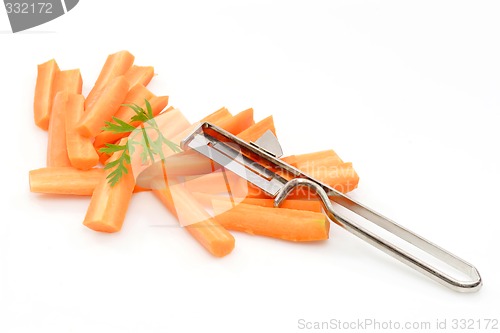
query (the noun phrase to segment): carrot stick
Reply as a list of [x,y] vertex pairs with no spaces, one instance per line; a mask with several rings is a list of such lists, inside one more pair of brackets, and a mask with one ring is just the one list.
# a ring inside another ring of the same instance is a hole
[[213,123],[217,123],[224,120],[229,118],[232,117],[231,113],[229,112],[227,108],[223,107],[212,113],[200,120],[200,123],[207,122]]
[[140,84],[146,87],[154,76],[154,67],[150,66],[140,66],[134,65],[130,67],[124,75],[128,82],[131,87],[137,84]]
[[206,174],[210,173],[214,171],[220,167],[209,159],[195,151],[185,151],[170,156],[165,159],[163,164],[164,164],[166,171],[169,176],[194,176]]
[[295,167],[300,169],[305,172],[307,172],[306,170],[310,168],[314,168],[314,164],[320,164],[334,166],[339,165],[343,163],[342,159],[332,150],[325,150],[316,152],[297,155],[293,155],[281,158],[285,162]]
[[64,92],[58,92],[54,98],[48,132],[47,161],[47,167],[62,167],[71,166],[71,164],[68,156],[66,140],[66,110],[68,98],[68,92],[62,91]]
[[129,89],[128,83],[124,76],[119,76],[112,80],[109,84],[96,99],[92,104],[90,108],[87,108],[85,113],[77,130],[85,137],[92,137],[98,134],[105,125],[105,121],[110,121],[122,103]]
[[235,135],[238,134],[255,124],[253,117],[253,108],[248,109],[243,111],[230,118],[224,119],[220,121],[216,121],[217,125],[218,126]]
[[241,203],[234,206],[228,200],[214,200],[213,205],[215,214],[214,219],[223,226],[229,230],[242,231],[251,234],[272,237],[286,240],[299,242],[325,240],[329,238],[329,231],[330,223],[324,214],[320,213],[282,208],[276,208],[264,207]]
[[[316,165],[314,169],[311,169],[306,173],[310,176],[326,184],[340,192],[345,193],[352,191],[358,186],[359,178],[351,163],[344,163],[336,166],[324,165]],[[300,187],[293,190],[290,193],[288,197],[291,199],[315,198],[317,197],[314,192],[305,187]],[[254,198],[268,198],[269,196],[264,193],[261,189],[249,183],[247,197]]]
[[175,108],[171,107],[165,109],[168,104],[169,98],[169,96],[153,96],[151,100],[149,101],[151,105],[153,113],[155,116],[161,113],[162,112],[167,112],[172,110]]
[[90,109],[97,100],[102,93],[105,88],[117,77],[125,74],[129,69],[132,65],[134,61],[134,56],[127,51],[122,51],[109,55],[104,65],[94,86],[87,97],[85,101],[85,110]]
[[67,103],[66,120],[66,140],[68,156],[72,166],[78,169],[87,170],[98,164],[99,157],[92,143],[91,139],[81,136],[79,132],[76,129],[80,119],[83,115],[84,111],[84,96],[77,94],[69,94]]
[[[30,183],[30,188],[31,192],[42,193],[47,194],[66,195],[91,196],[97,186],[101,181],[104,175],[104,169],[100,168],[95,168],[88,170],[81,170],[70,167],[54,167],[50,168],[43,168],[29,171]],[[143,188],[135,185],[133,193],[150,191],[150,189]]]
[[[169,139],[176,144],[180,144],[181,140],[182,140],[192,132],[195,128],[199,126],[199,124],[205,122],[209,122],[213,124],[218,124],[226,119],[232,118],[232,114],[224,107],[212,113],[200,120],[200,122],[193,124],[185,129],[181,132]],[[169,151],[171,152],[166,152],[166,157],[173,155],[173,152]],[[163,126],[159,124],[160,130]]]
[[[101,131],[95,138],[94,142],[94,146],[97,151],[108,143],[114,143],[122,138],[127,136],[127,133],[117,133],[106,131]],[[150,103],[152,110],[153,115],[156,116],[165,108],[168,103],[168,96],[156,96],[152,95],[154,96],[150,99]],[[109,155],[100,152],[100,160],[103,165],[109,157]],[[124,116],[124,118],[114,115],[118,118],[125,121],[129,121],[133,114],[129,114]],[[135,104],[137,104],[144,109],[146,108],[144,99],[141,101]],[[134,123],[135,127],[139,125],[139,123]],[[132,113],[134,112],[129,108]]]
[[343,193],[349,192],[355,189],[358,185],[359,181],[359,177],[353,167],[352,163],[348,162],[335,166],[323,165],[323,167],[317,166],[310,172],[311,176],[320,181],[326,184]]
[[[197,176],[213,172],[220,167],[209,159],[195,152],[189,151],[173,154],[170,152],[165,153],[168,157],[164,160],[163,164],[169,176]],[[241,112],[233,117],[229,113],[224,107],[201,120],[200,122],[207,121],[235,134],[248,127],[253,123],[253,109],[248,109]],[[173,137],[172,141],[179,142],[199,125],[198,123],[191,126]],[[152,174],[161,175],[160,165],[152,167],[159,170],[152,169],[148,171]]]
[[74,69],[72,70],[66,70],[57,72],[55,79],[54,91],[56,93],[60,91],[66,91],[70,93],[78,94],[82,94],[82,83],[83,85],[81,74],[79,69]]
[[136,104],[140,106],[145,110],[145,99],[150,100],[156,96],[152,92],[147,89],[144,85],[140,84],[135,85],[131,87],[123,101],[122,104],[117,111],[114,115],[115,117],[127,122],[131,120],[129,119],[136,114],[129,106],[123,104]]
[[188,192],[178,185],[174,185],[160,190],[153,190],[153,192],[174,216],[178,219],[181,224],[185,224],[185,229],[204,247],[213,255],[217,257],[222,257],[228,254],[233,250],[235,243],[234,237],[214,220],[196,201]]
[[237,135],[241,139],[248,142],[255,141],[259,138],[268,130],[271,130],[276,136],[276,133],[272,115],[266,118],[251,126]]
[[[302,210],[321,213],[322,211],[322,206],[319,200],[308,200],[298,199],[296,200],[286,200],[281,204],[280,208],[284,208],[298,210]],[[270,198],[250,198],[235,198],[234,201],[240,203],[251,205],[266,207],[274,207],[274,199]],[[228,200],[228,198],[222,196],[198,192],[192,192],[193,197],[195,197],[199,203],[207,207],[211,207],[213,200]]]
[[48,129],[54,94],[54,84],[56,75],[60,70],[55,60],[53,59],[38,66],[38,73],[36,83],[34,98],[34,120],[36,125],[44,130]]
[[80,170],[70,167],[52,167],[50,168],[43,168],[29,171],[29,176],[30,188],[31,192],[50,194],[72,195],[91,196],[96,186],[102,178],[105,170],[101,169]]
[[191,176],[185,177],[184,183],[183,183],[187,191],[191,192],[212,193],[218,193],[229,194],[236,197],[242,197],[246,196],[248,190],[247,181],[243,178],[225,169],[221,169],[207,174],[196,176]]
[[[112,187],[109,183],[107,177],[112,170],[105,170],[104,174],[97,185],[92,195],[91,201],[83,223],[87,227],[96,231],[107,232],[118,232],[122,227],[125,217],[135,186],[135,181],[130,166],[127,165],[128,172],[119,180],[117,184]],[[112,161],[120,156],[121,152],[117,152],[111,157]],[[120,145],[126,144],[127,139],[125,138],[120,141]]]

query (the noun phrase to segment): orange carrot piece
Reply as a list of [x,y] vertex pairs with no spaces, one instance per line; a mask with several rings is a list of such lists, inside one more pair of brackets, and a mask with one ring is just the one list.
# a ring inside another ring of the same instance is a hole
[[344,163],[335,151],[331,150],[325,150],[316,152],[290,156],[281,158],[282,160],[291,165],[302,170],[307,173],[309,169],[314,169],[315,165],[328,166],[336,166]]
[[140,84],[146,87],[154,76],[154,67],[150,66],[140,66],[134,65],[130,67],[124,75],[128,82],[131,87],[137,84]]
[[171,106],[168,108],[166,108],[167,104],[168,106],[169,96],[155,96],[148,102],[150,102],[152,109],[153,113],[155,116],[163,112],[167,112],[175,109]]
[[66,136],[66,110],[68,98],[68,93],[63,91],[64,92],[58,92],[54,98],[48,132],[47,161],[47,167],[64,167],[71,166],[67,151]]
[[282,160],[282,161],[292,166],[296,167],[297,161],[297,156],[295,155],[290,155],[288,156],[279,158]]
[[101,169],[80,170],[70,167],[49,167],[29,171],[30,192],[63,195],[68,195],[91,196],[96,186],[102,178],[105,170]]
[[90,138],[83,137],[76,129],[80,120],[84,113],[84,96],[77,94],[69,94],[66,109],[66,140],[68,156],[72,166],[78,169],[87,170],[97,165],[99,158]]
[[276,136],[276,132],[274,124],[273,118],[274,117],[270,116],[256,123],[240,133],[237,136],[241,139],[248,142],[255,141],[259,138],[268,130],[271,130]]
[[80,71],[79,69],[75,69],[71,70],[66,70],[60,71],[56,74],[55,81],[54,89],[55,93],[62,91],[66,91],[70,93],[78,94],[82,94],[82,87],[83,83]]
[[[136,104],[144,109],[146,108],[144,99],[148,99],[152,108],[153,115],[157,115],[165,108],[168,103],[168,96],[155,96],[144,87],[136,84],[128,93],[123,104]],[[103,147],[108,143],[113,143],[128,135],[127,133],[115,133],[107,131],[102,131],[95,137],[94,146],[97,150],[102,147]],[[115,115],[115,117],[124,121],[129,122],[131,118],[135,114],[133,110],[125,106],[121,106]],[[133,126],[138,126],[140,123],[134,123]]]
[[[164,162],[168,175],[185,176],[194,176],[203,175],[214,171],[220,167],[209,159],[195,152],[188,151],[169,156]],[[224,107],[201,120],[200,123],[207,121],[232,133],[236,134],[249,127],[254,123],[253,118],[253,109],[246,109],[233,117]],[[199,123],[193,125],[173,138],[174,142],[179,142],[191,132]]]
[[[180,144],[181,140],[182,140],[192,132],[195,128],[199,126],[199,124],[205,122],[209,122],[216,125],[223,121],[232,117],[231,113],[224,107],[220,109],[205,117],[198,122],[193,124],[187,128],[183,131],[172,137],[170,140],[176,144]],[[166,157],[171,156],[172,152],[167,153]],[[160,125],[160,129],[162,128]]]
[[[155,121],[163,136],[172,141],[171,137],[176,137],[180,133],[190,127],[189,122],[180,111],[175,109],[171,111],[163,113],[155,117]],[[137,175],[141,174],[151,167],[152,163],[150,159],[143,161],[142,155],[144,147],[136,144],[134,153],[131,156],[131,163],[133,172]],[[163,173],[161,168],[159,173],[147,174],[141,176],[141,186],[146,187],[151,187],[151,181],[163,181]],[[128,136],[136,142],[142,142],[143,137],[142,129],[138,128]],[[150,127],[143,126],[149,138],[152,142],[158,138],[158,132]],[[168,145],[162,145],[163,155],[166,157],[176,154]],[[155,161],[160,159],[157,154]],[[150,175],[153,177],[151,178],[145,178]],[[161,177],[158,180],[157,177]]]
[[196,176],[186,176],[183,184],[188,191],[192,193],[195,192],[207,193],[211,194],[226,193],[236,197],[242,197],[246,196],[248,189],[247,181],[241,177],[228,170],[222,169],[207,174]]
[[146,169],[141,176],[141,178],[151,184],[152,181],[163,179],[163,171],[165,171],[168,177],[175,177],[198,176],[201,174],[208,174],[219,169],[219,166],[214,163],[210,160],[196,152],[190,151],[185,151],[183,152],[177,153],[167,157],[161,164],[159,163],[154,164]]
[[[152,92],[147,89],[144,85],[140,84],[135,85],[131,87],[123,101],[122,104],[136,104],[140,106],[144,109],[145,107],[145,99],[150,100],[155,96]],[[135,112],[129,107],[125,105],[121,105],[117,111],[114,116],[119,119],[129,122],[131,117],[135,115]]]
[[[320,201],[316,200],[303,200],[299,199],[297,200],[286,200],[281,204],[280,208],[292,209],[297,210],[302,210],[320,213],[322,212],[322,206]],[[247,204],[265,207],[274,207],[274,199],[249,198],[245,198],[241,203]]]
[[[178,144],[197,127],[199,126],[199,123],[207,121],[217,125],[226,119],[232,118],[232,116],[226,108],[222,108],[203,118],[200,122],[185,126],[182,131],[178,131],[178,128],[172,127],[172,123],[168,120],[168,115],[174,111],[170,111],[167,115],[163,114],[156,118],[156,120],[158,127],[173,143]],[[158,176],[163,177],[162,171],[165,166],[165,171],[171,176],[170,171],[179,176],[178,170],[172,170],[172,167],[177,167],[182,166],[183,161],[178,159],[180,157],[173,157],[179,154],[174,152],[169,147],[164,147],[163,154],[167,161],[171,159],[175,160],[173,164],[168,162],[155,166],[149,168],[148,173],[148,178],[144,177],[144,182],[150,184],[147,186],[152,186],[150,182],[162,182],[164,179],[157,179]],[[132,161],[134,168],[138,173],[146,170],[147,166],[142,166],[138,158],[132,158]],[[204,162],[200,161],[202,170],[215,170],[214,164],[210,160],[205,158]],[[197,174],[191,167],[185,167],[187,174]],[[140,156],[137,152],[135,155]],[[176,111],[180,113],[177,109]]]
[[[30,188],[31,192],[48,194],[65,195],[91,196],[93,194],[94,190],[101,181],[104,174],[104,169],[100,168],[95,168],[88,170],[81,170],[70,167],[54,167],[50,168],[43,168],[29,171],[30,183]],[[136,185],[133,192],[135,193],[147,191],[151,190]]]
[[50,115],[52,110],[52,106],[54,95],[54,84],[56,75],[60,70],[55,60],[53,59],[38,66],[38,72],[34,96],[34,120],[36,125],[42,129],[47,130],[49,126]]
[[127,51],[121,51],[116,53],[109,55],[92,89],[88,95],[85,101],[85,110],[90,109],[105,89],[116,77],[124,75],[129,69],[132,65],[134,61],[134,56]]
[[320,167],[316,166],[310,173],[312,177],[326,184],[343,193],[349,192],[355,189],[358,185],[359,181],[359,177],[353,167],[352,163],[348,162],[335,166],[328,166]]
[[[135,181],[130,166],[126,166],[128,171],[113,187],[108,183],[107,177],[113,170],[105,170],[104,174],[97,185],[92,195],[91,201],[83,223],[87,227],[96,231],[107,232],[117,232],[121,230],[135,186]],[[117,152],[111,157],[112,161],[120,156],[121,152]],[[120,141],[121,145],[126,144],[127,139],[125,138]]]
[[227,108],[223,107],[212,113],[200,120],[200,123],[207,122],[214,123],[218,123],[233,116],[230,113]]
[[109,83],[95,101],[90,108],[86,109],[85,113],[81,120],[78,130],[84,137],[93,137],[99,133],[105,125],[105,122],[111,120],[113,116],[119,108],[127,93],[129,88],[127,80],[123,76],[119,76]]
[[[280,208],[284,208],[298,210],[302,210],[321,213],[322,211],[322,206],[320,200],[308,200],[299,199],[295,200],[286,200],[281,204]],[[234,198],[233,201],[239,203],[265,207],[274,207],[274,199],[270,198],[250,198]],[[193,197],[195,197],[199,203],[207,207],[212,207],[212,200],[228,200],[227,197],[204,193],[198,192],[192,192]]]
[[215,221],[196,201],[188,192],[178,185],[175,185],[161,190],[153,190],[153,192],[174,216],[178,219],[181,224],[185,224],[185,229],[204,247],[213,255],[217,257],[222,257],[228,254],[234,249],[235,241],[234,237],[224,228]]
[[253,116],[253,108],[248,109],[243,111],[237,114],[233,117],[222,120],[217,122],[217,127],[218,126],[235,135],[240,133],[255,124]]
[[277,238],[285,240],[300,242],[325,240],[329,238],[329,234],[330,222],[323,213],[282,208],[274,208],[258,206],[242,203],[233,206],[231,202],[227,200],[220,200],[218,201],[213,201],[213,205],[215,214],[214,219],[223,226],[230,230],[241,231],[255,235],[259,235]]
[[[335,166],[323,165],[316,165],[315,169],[309,170],[308,175],[326,184],[340,192],[345,193],[352,191],[358,186],[359,178],[351,163],[343,163],[340,165]],[[317,198],[316,194],[312,191],[305,187],[300,187],[293,190],[290,193],[288,197],[291,199],[312,198]],[[248,193],[247,197],[254,198],[268,198],[269,196],[264,193],[261,189],[249,183],[248,186]]]
[[[108,143],[114,143],[120,139],[128,135],[128,133],[114,133],[106,131],[102,131],[95,139],[94,144],[95,149],[97,150],[99,155],[99,159],[102,164],[106,163],[110,156],[104,153],[99,152],[99,149],[103,147]],[[168,96],[156,96],[151,99],[150,103],[152,108],[152,112],[155,117],[161,114],[162,115],[167,112],[174,110],[174,108],[170,107],[165,110],[164,109],[168,103]],[[171,132],[171,128],[169,128],[169,132]]]

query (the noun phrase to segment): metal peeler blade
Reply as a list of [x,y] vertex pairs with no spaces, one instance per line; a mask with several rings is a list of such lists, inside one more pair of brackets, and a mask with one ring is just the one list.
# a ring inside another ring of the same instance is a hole
[[[248,143],[226,131],[209,123],[203,123],[180,143],[183,150],[192,149],[205,156],[257,186],[274,199],[275,206],[279,206],[287,197],[290,192],[297,187],[304,186],[314,191],[321,200],[325,213],[331,221],[372,245],[432,279],[456,291],[463,292],[476,292],[482,287],[482,280],[477,269],[469,263],[418,235],[342,193],[327,185],[322,183],[279,159],[282,153],[278,142],[267,134],[262,140],[258,140],[254,143]],[[394,236],[400,241],[408,243],[435,259],[441,264],[451,267],[467,278],[465,280],[452,276],[427,260],[423,260],[390,241],[365,227],[354,219],[347,216],[334,206],[334,202],[374,225],[386,230],[390,235]]]

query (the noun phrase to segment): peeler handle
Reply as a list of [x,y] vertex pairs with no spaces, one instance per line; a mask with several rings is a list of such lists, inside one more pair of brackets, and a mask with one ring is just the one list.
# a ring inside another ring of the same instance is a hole
[[[275,198],[275,206],[279,206],[294,188],[300,186],[305,186],[314,190],[321,200],[325,212],[329,219],[353,234],[400,261],[438,282],[456,291],[463,292],[476,292],[482,285],[482,281],[478,271],[474,266],[460,258],[376,212],[339,192],[329,187],[321,185],[309,179],[303,178],[296,178],[287,182]],[[341,215],[332,204],[332,200],[394,235],[437,259],[442,263],[452,267],[467,277],[466,282],[453,277],[439,269],[435,266],[418,258],[369,230],[350,218]]]

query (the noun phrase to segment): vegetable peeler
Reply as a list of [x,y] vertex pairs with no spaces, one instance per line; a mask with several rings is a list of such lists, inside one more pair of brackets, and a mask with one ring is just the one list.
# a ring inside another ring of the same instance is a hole
[[[277,208],[296,187],[305,187],[316,193],[322,203],[324,212],[331,221],[372,245],[437,282],[458,292],[476,292],[482,287],[482,280],[477,269],[469,263],[418,235],[333,188],[311,177],[305,173],[279,159],[282,155],[282,150],[277,139],[271,131],[266,132],[263,136],[254,142],[246,142],[226,131],[210,123],[206,122],[201,124],[180,143],[184,150],[194,150],[241,177],[259,188],[274,199],[274,204]],[[401,244],[412,246],[429,258],[425,260],[402,248]],[[385,230],[390,237],[383,237],[372,231],[374,226]],[[387,238],[396,238],[396,243]],[[445,265],[448,269],[444,271],[441,267]],[[364,223],[359,222],[360,218],[364,220]]]

